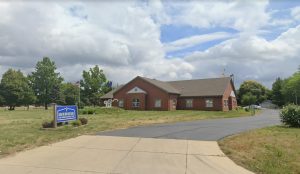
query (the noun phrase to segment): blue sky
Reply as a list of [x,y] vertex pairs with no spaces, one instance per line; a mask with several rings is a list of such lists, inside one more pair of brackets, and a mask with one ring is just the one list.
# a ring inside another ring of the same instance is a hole
[[216,0],[210,1],[135,0],[131,1],[85,1],[52,1],[47,3],[36,1],[23,2],[19,1],[0,1],[0,54],[0,75],[10,68],[20,69],[26,74],[30,73],[39,59],[46,55],[56,62],[59,71],[67,81],[73,82],[80,80],[82,71],[94,66],[99,65],[113,83],[126,83],[136,76],[144,76],[164,80],[172,80],[220,77],[225,68],[227,75],[234,74],[237,86],[245,80],[256,80],[269,87],[277,77],[286,78],[294,73],[300,63],[300,1],[293,0],[285,1],[281,0],[221,1]]
[[[169,24],[165,25],[161,25],[160,29],[161,35],[160,39],[162,43],[169,43],[180,39],[197,35],[202,35],[217,32],[226,32],[234,34],[238,34],[240,32],[234,28],[226,27],[214,26],[216,27],[203,28],[187,25],[178,25]],[[300,1],[290,0],[282,1],[284,0],[271,0],[266,7],[266,12],[270,13],[271,17],[277,20],[291,20],[291,10],[296,7],[300,5]],[[203,51],[209,48],[219,44],[228,39],[217,39],[209,41],[203,43],[197,44],[190,47],[179,50],[167,52],[166,55],[167,58],[178,57],[183,57],[196,51]],[[279,27],[269,26],[262,27],[261,29],[265,31],[258,35],[267,40],[271,41],[275,39],[283,32],[288,28],[285,27],[295,27],[300,24],[298,21],[294,22],[283,28]]]
[[[198,28],[191,26],[185,25],[179,26],[181,25],[162,25],[160,29],[161,33],[161,37],[160,38],[161,42],[166,44],[177,40],[197,35],[201,35],[213,33],[218,32],[225,32],[233,34],[237,34],[238,32],[237,30],[230,28],[214,27],[216,28]],[[213,40],[202,43],[197,44],[190,47],[175,51],[167,52],[166,54],[167,58],[178,57],[183,57],[190,53],[192,53],[195,51],[203,51],[226,40],[227,39],[216,39],[214,40]]]

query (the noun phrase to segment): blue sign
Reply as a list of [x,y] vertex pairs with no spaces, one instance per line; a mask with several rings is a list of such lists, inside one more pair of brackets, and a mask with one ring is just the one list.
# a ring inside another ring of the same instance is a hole
[[77,120],[78,118],[77,106],[73,105],[71,106],[56,106],[56,112],[55,110],[56,116],[56,121],[57,123],[70,121],[71,120]]

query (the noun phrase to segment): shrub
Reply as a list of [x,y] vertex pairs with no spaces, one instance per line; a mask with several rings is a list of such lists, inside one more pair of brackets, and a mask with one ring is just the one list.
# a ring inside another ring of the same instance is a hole
[[89,114],[90,115],[95,113],[95,109],[81,109],[83,110],[79,110],[79,114],[84,114],[82,115]]
[[80,121],[82,125],[84,125],[88,123],[88,119],[86,118],[79,118]]
[[87,114],[87,111],[86,110],[79,110],[79,114],[85,114],[83,115]]
[[291,104],[286,106],[282,109],[280,114],[281,122],[289,126],[294,127],[300,127],[300,106],[295,105]]
[[90,109],[86,112],[88,112],[88,114],[94,114],[96,112],[92,109]]
[[53,128],[54,126],[54,121],[52,120],[51,122],[47,121],[45,121],[42,123],[42,127],[45,128]]
[[85,104],[81,102],[78,106],[79,109],[84,109],[85,105]]
[[71,124],[75,127],[81,126],[81,121],[77,120],[75,122],[74,120]]
[[244,109],[246,110],[244,111],[249,112],[250,111],[248,107]]

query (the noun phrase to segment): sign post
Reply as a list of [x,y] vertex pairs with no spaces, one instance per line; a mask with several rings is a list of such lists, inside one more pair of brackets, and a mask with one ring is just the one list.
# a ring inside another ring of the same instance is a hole
[[54,123],[53,127],[56,128],[57,127],[57,123],[56,112],[56,105],[54,102],[53,107],[53,112],[54,116],[53,125]]

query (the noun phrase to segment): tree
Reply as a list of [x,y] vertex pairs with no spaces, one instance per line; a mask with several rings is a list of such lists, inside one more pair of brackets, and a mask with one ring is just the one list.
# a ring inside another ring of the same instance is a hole
[[256,96],[251,94],[252,93],[246,93],[248,94],[244,94],[242,97],[241,101],[242,105],[247,106],[249,106],[256,103],[257,101],[257,100]]
[[3,74],[0,86],[1,90],[1,95],[4,99],[4,104],[9,106],[9,110],[14,110],[16,105],[17,106],[24,104],[28,106],[28,105],[33,103],[35,99],[34,93],[33,92],[29,85],[28,80],[23,74],[20,70],[16,71],[12,69],[9,69],[8,71]]
[[272,93],[271,98],[273,103],[281,107],[282,106],[285,104],[283,92],[282,90],[283,90],[284,81],[279,78],[277,78],[275,82],[272,85]]
[[284,81],[284,86],[282,91],[285,99],[286,104],[287,103],[292,103],[299,104],[300,94],[300,72],[297,72],[290,77],[285,80]]
[[94,106],[98,104],[99,104],[100,98],[100,97],[112,89],[108,86],[106,77],[103,71],[97,65],[94,67],[89,69],[89,71],[83,71],[83,76],[82,74],[83,80],[80,81],[80,84],[82,88],[81,94],[82,96],[81,97],[87,105],[88,104],[93,104]]
[[76,105],[74,104],[78,103],[79,97],[79,87],[77,85],[70,83],[64,83],[63,85],[62,83],[61,90],[61,95],[60,95],[63,100],[63,104],[70,105]]
[[48,110],[48,104],[51,102],[55,102],[58,100],[59,96],[59,88],[63,80],[59,73],[56,73],[56,67],[55,62],[50,60],[48,57],[44,57],[42,61],[40,61],[36,64],[35,71],[30,76],[31,83],[39,102],[44,104],[46,110],[47,108]]
[[260,103],[268,99],[268,89],[261,84],[255,81],[244,81],[241,85],[239,91],[239,99],[242,99],[244,95],[249,93],[255,96],[257,100],[255,103]]
[[[3,96],[0,95],[0,106],[3,106],[5,102],[5,100],[4,99]],[[0,91],[0,94],[1,94],[1,91]],[[1,90],[1,89],[0,89]]]

